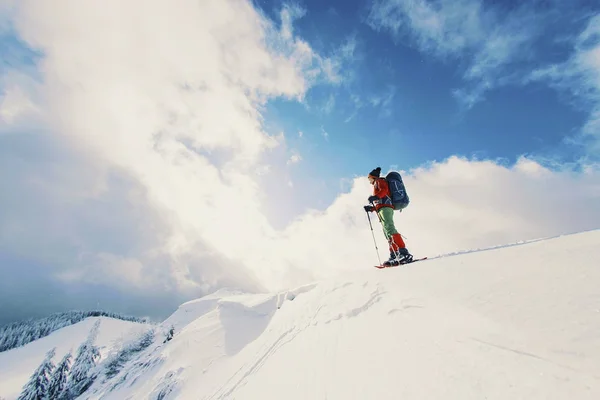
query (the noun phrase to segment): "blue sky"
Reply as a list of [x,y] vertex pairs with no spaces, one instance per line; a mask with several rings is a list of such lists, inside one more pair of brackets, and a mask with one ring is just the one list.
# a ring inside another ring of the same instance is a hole
[[[247,290],[282,290],[349,270],[357,271],[374,262],[373,239],[362,207],[372,190],[365,178],[374,167],[403,170],[412,205],[394,218],[413,255],[440,254],[598,228],[600,208],[600,6],[588,1],[381,0],[347,1],[242,1],[210,0],[172,4],[161,0],[114,2],[62,2],[60,8],[44,0],[0,1],[0,262],[0,310],[0,322],[67,309],[103,305],[111,310],[160,317],[185,301],[227,286]],[[382,231],[374,229],[383,256],[387,256]]]
[[[274,134],[281,130],[286,133],[290,146],[301,154],[304,166],[293,171],[296,198],[315,207],[329,203],[339,190],[339,178],[352,175],[363,175],[378,165],[386,168],[394,165],[405,170],[455,155],[513,163],[522,155],[563,164],[599,155],[569,140],[579,135],[593,108],[586,99],[552,86],[548,80],[530,80],[531,74],[550,65],[563,63],[572,56],[574,42],[599,7],[584,1],[566,4],[562,2],[495,2],[461,1],[453,3],[442,1],[340,1],[326,2],[306,0],[294,3],[304,14],[293,22],[293,30],[320,53],[335,56],[345,47],[353,50],[347,56],[339,85],[315,86],[307,93],[303,104],[278,100],[270,103],[265,114],[268,128]],[[407,21],[414,8],[401,8],[400,3],[431,6],[431,14],[441,20],[444,33],[439,37],[424,28],[416,28]],[[258,1],[262,10],[276,21],[282,5],[281,1]],[[452,13],[465,14],[470,12],[480,25],[473,28],[462,25],[452,17]],[[456,91],[478,96],[472,103],[462,102]],[[316,176],[327,182],[316,195],[313,189]],[[469,76],[467,71],[483,68],[483,73]],[[451,44],[459,39],[468,43],[463,46]],[[378,16],[378,9],[384,9],[383,16]],[[484,46],[497,41],[497,46]],[[488,83],[489,89],[481,90]]]

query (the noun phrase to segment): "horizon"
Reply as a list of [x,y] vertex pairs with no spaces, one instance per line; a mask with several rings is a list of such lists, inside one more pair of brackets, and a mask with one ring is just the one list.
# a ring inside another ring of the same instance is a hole
[[[363,208],[372,192],[366,176],[373,168],[401,171],[411,202],[405,210],[394,213],[394,221],[414,257],[437,255],[600,229],[600,6],[581,0],[566,6],[559,1],[518,3],[475,0],[255,1],[209,1],[172,6],[158,1],[86,6],[67,1],[54,8],[42,1],[0,0],[0,266],[0,324],[80,307],[154,318],[169,315],[180,304],[227,286],[250,292],[273,291],[368,268],[377,261],[372,234]],[[387,259],[385,238],[375,215],[370,215],[380,256]]]

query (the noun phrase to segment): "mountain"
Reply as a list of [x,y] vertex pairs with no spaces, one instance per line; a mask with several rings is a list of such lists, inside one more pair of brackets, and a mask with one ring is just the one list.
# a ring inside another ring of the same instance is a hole
[[[249,294],[224,290],[184,304],[156,330],[172,330],[173,338],[156,335],[152,343],[139,348],[110,374],[101,373],[81,399],[264,399],[479,399],[600,399],[600,230],[514,245],[439,257],[405,266],[379,270],[365,264],[365,269],[281,293]],[[0,381],[5,381],[6,362],[0,358]],[[106,357],[97,367],[108,371]],[[36,362],[40,363],[44,353],[39,351]],[[32,362],[28,374],[38,366]],[[39,347],[49,351],[50,343]]]
[[61,328],[42,338],[29,343],[23,346],[6,351],[0,353],[0,399],[16,399],[30,376],[45,357],[46,353],[53,348],[56,348],[54,363],[58,363],[65,354],[70,351],[75,355],[79,345],[85,340],[96,322],[100,322],[98,334],[95,343],[98,347],[103,358],[116,348],[120,348],[121,344],[147,330],[149,325],[145,323],[135,322],[106,317],[89,317],[75,324]]
[[89,317],[101,317],[101,316],[135,322],[147,322],[147,319],[121,315],[119,314],[97,310],[95,311],[71,311],[56,313],[43,318],[13,322],[0,327],[0,352],[8,350],[25,345],[35,340],[42,338],[59,329],[79,322]]

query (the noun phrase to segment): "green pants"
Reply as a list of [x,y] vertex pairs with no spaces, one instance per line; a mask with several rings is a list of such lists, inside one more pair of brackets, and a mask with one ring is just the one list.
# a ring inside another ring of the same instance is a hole
[[389,240],[393,234],[399,234],[395,227],[393,219],[394,213],[394,209],[387,207],[383,207],[377,212],[380,218],[383,226],[383,229],[387,239]]

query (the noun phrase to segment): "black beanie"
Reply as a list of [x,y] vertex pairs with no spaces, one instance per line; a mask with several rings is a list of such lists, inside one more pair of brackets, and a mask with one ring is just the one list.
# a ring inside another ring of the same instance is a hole
[[379,178],[380,176],[381,169],[382,168],[378,167],[377,168],[373,170],[368,174],[371,176],[373,176]]

